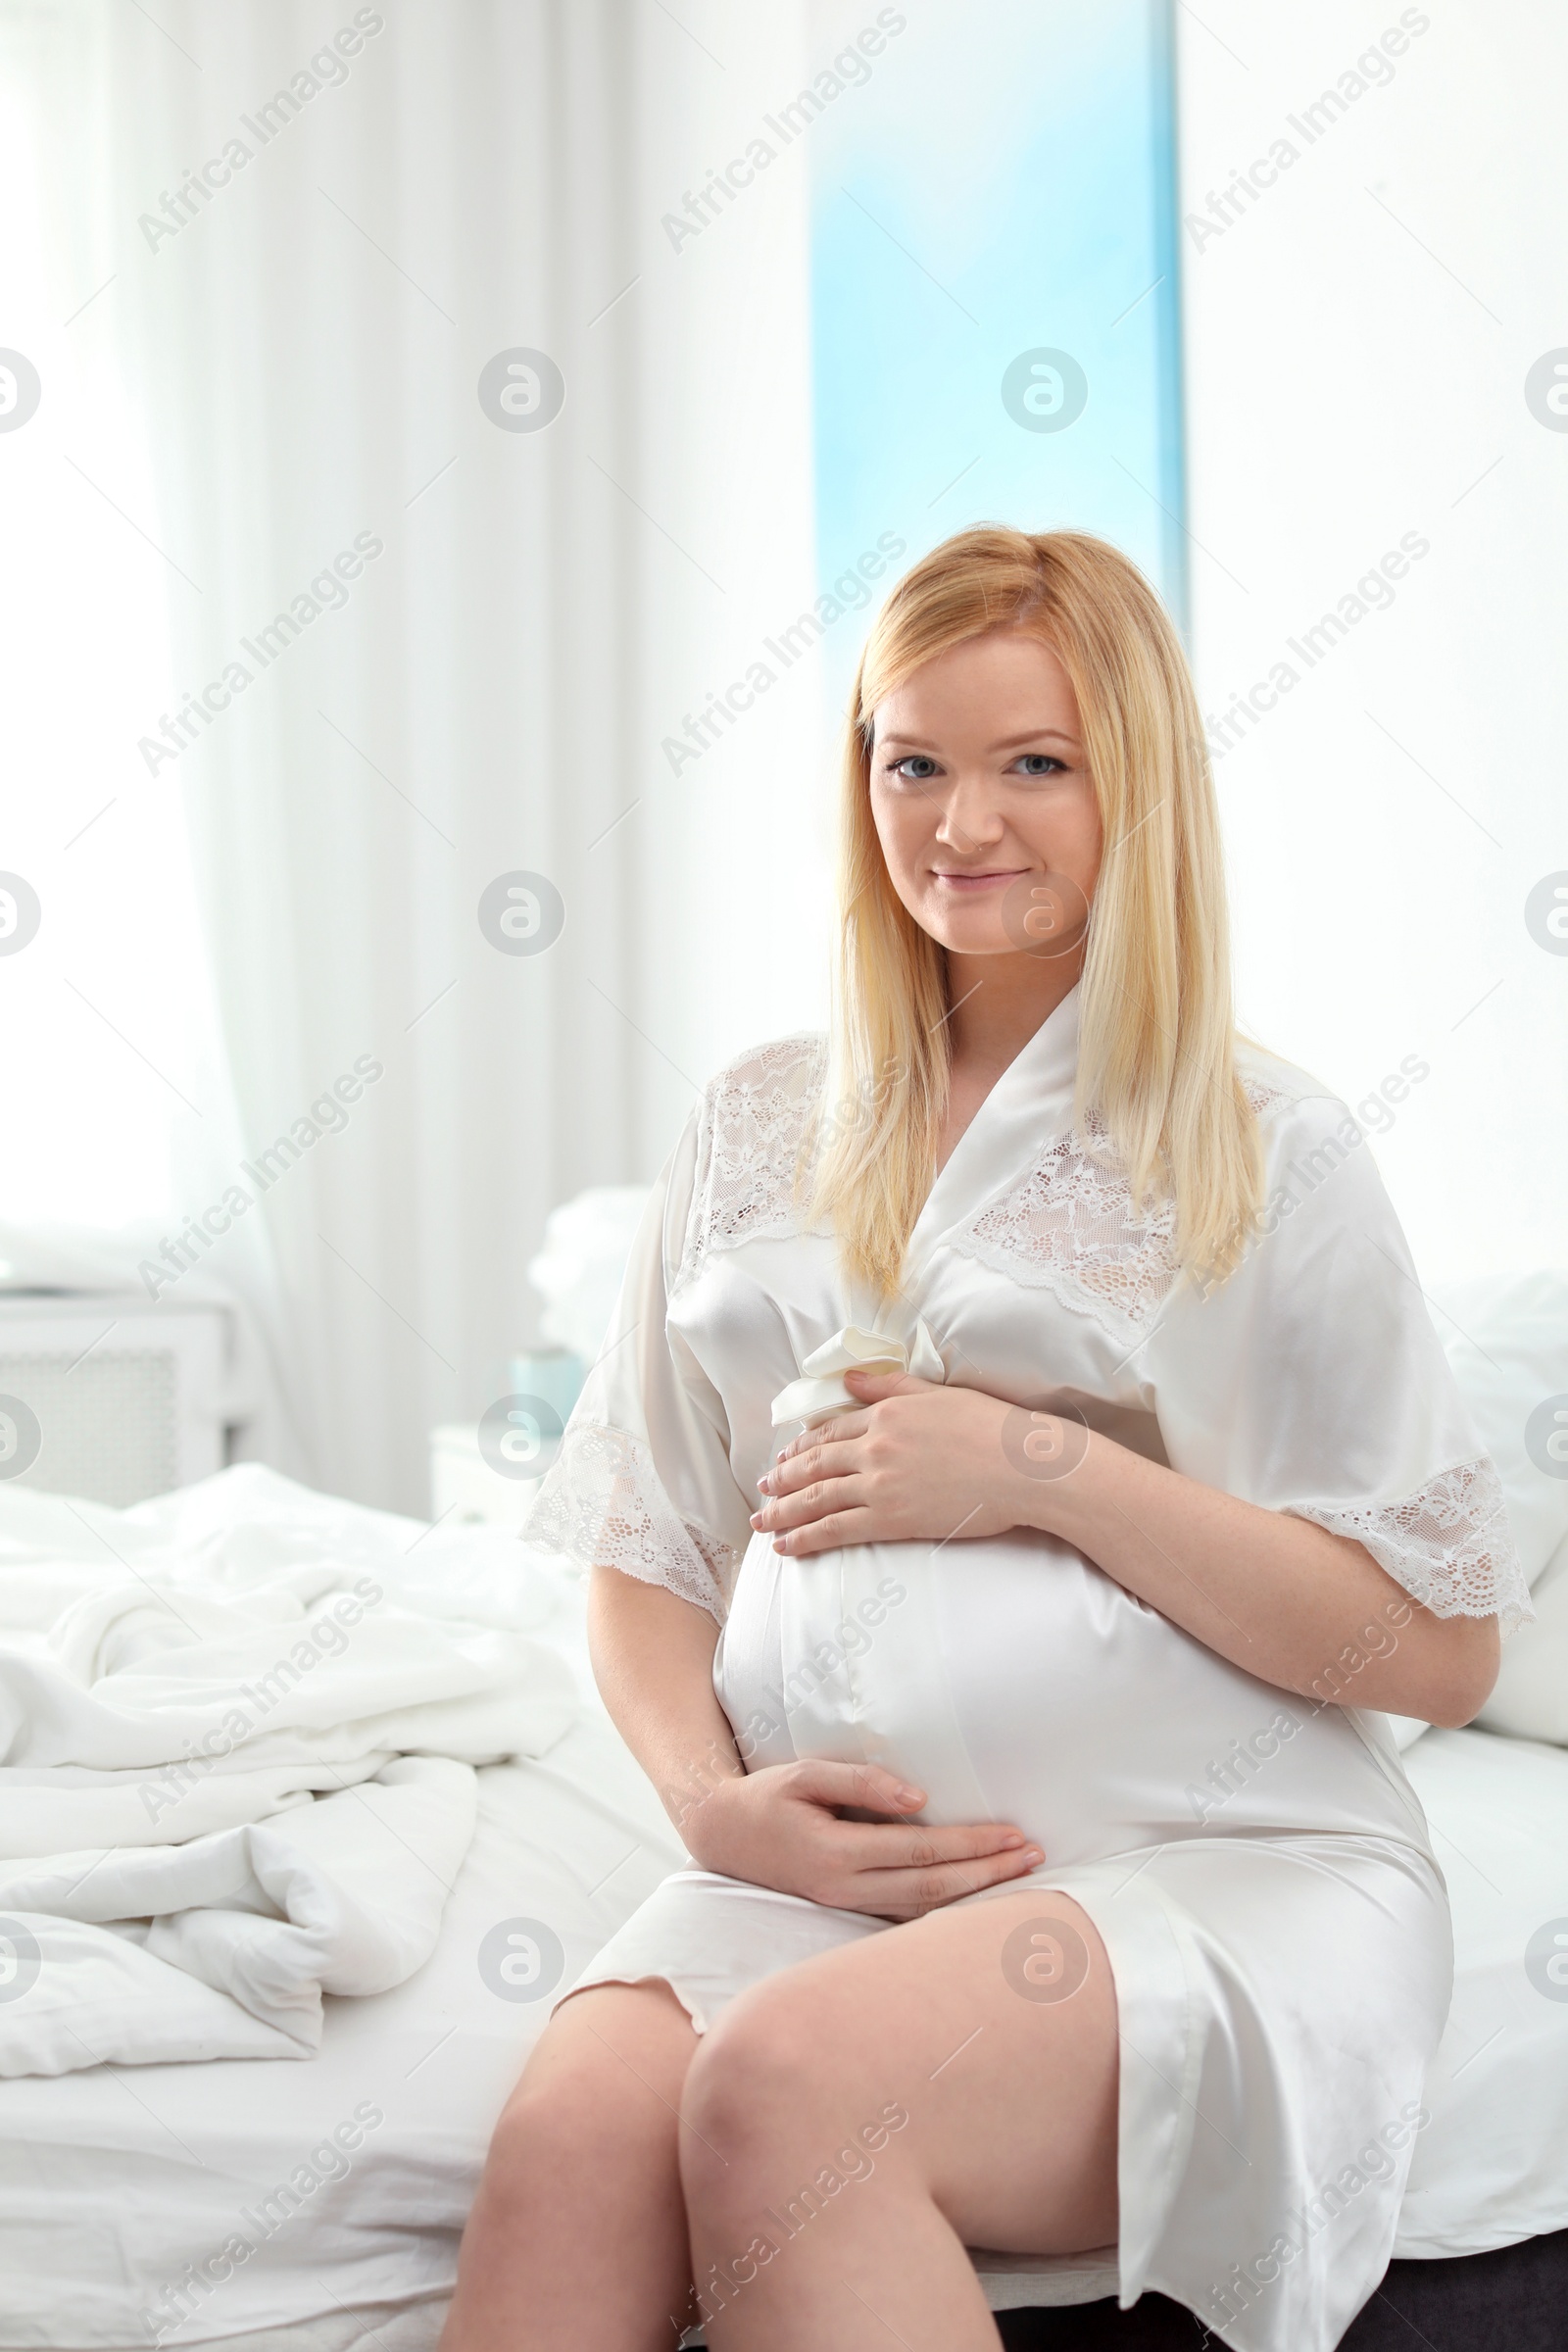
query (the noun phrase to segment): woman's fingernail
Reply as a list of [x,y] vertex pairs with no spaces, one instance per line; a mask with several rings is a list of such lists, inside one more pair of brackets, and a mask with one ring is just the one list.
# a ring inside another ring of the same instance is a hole
[[906,1805],[918,1806],[924,1803],[923,1791],[907,1786],[901,1786],[897,1791],[898,1800]]
[[1026,1849],[1022,1858],[1031,1868],[1043,1863],[1045,1858],[1042,1850],[1035,1846],[1031,1846]]
[[1021,1833],[1012,1832],[1005,1835],[1001,1841],[1004,1848],[1015,1848],[1024,1842]]

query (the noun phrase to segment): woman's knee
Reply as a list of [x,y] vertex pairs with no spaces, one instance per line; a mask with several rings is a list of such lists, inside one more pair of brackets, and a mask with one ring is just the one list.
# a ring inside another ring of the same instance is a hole
[[842,2137],[853,2096],[854,2062],[824,2006],[783,1976],[756,1987],[733,2003],[701,2042],[687,2075],[680,2104],[680,2164],[689,2202],[708,2203],[750,2194],[782,2167],[793,2178],[803,2160],[815,2152],[823,2165]]
[[675,2112],[688,2051],[656,2028],[650,2048],[644,2013],[604,2003],[603,2034],[590,2030],[582,2013],[568,2021],[564,2011],[552,2020],[503,2110],[492,2138],[486,2169],[489,2185],[536,2195],[541,2183],[593,2180],[602,2186],[622,2175],[634,2177],[663,2156],[674,2161]]
[[680,2103],[680,2154],[683,2179],[699,2193],[712,2193],[739,2170],[749,2172],[755,2152],[773,2134],[789,2079],[789,2004],[772,1997],[772,1986],[762,1985],[734,2002],[703,2037],[686,2077]]

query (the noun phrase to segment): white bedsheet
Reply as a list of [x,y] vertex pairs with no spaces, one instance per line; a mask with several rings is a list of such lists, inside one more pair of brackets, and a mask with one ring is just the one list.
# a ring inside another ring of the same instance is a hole
[[[477,1826],[430,1959],[400,1986],[363,1999],[327,1998],[322,2047],[308,2066],[270,2060],[112,2069],[0,2082],[0,2339],[4,2346],[144,2347],[161,2339],[170,2346],[274,2331],[278,2352],[379,2352],[348,2315],[364,2311],[383,2338],[388,2308],[416,2307],[388,2341],[393,2352],[429,2352],[454,2277],[457,2248],[494,2121],[544,2021],[545,2002],[506,1997],[480,1967],[485,1938],[522,1918],[549,1930],[561,1942],[560,1973],[575,1973],[681,1855],[656,1797],[605,1719],[587,1710],[544,1760],[479,1770]],[[222,2278],[185,2291],[190,2320],[181,2328],[177,2288],[238,2237],[251,2249]]]
[[[370,1994],[402,1982],[428,1956],[476,1821],[474,1765],[549,1749],[577,1709],[564,1661],[515,1623],[523,1608],[498,1572],[494,1592],[455,1596],[431,1583],[441,1547],[411,1571],[406,1543],[359,1525],[343,1557],[341,1511],[258,1469],[244,1469],[136,1512],[106,1512],[0,1487],[0,2076],[55,2075],[87,2066],[311,2054],[320,2041],[322,1993]],[[523,1589],[531,1578],[514,1544],[504,1565]]]
[[[393,1990],[348,2001],[327,1996],[321,2049],[306,2067],[270,2060],[95,2070],[0,2083],[0,2346],[128,2352],[130,2346],[222,2344],[227,2352],[433,2352],[454,2275],[457,2247],[495,2117],[543,2022],[544,2002],[501,1993],[492,1955],[498,1933],[548,1931],[562,1947],[557,1976],[575,1972],[681,1856],[659,1803],[585,1684],[583,1712],[543,1759],[478,1771],[478,1822],[429,1960]],[[1419,2138],[1396,2254],[1433,2257],[1472,2251],[1568,2226],[1568,2002],[1541,1989],[1525,1959],[1541,1929],[1568,1917],[1568,1753],[1480,1733],[1431,1732],[1405,1759],[1431,1818],[1454,1901],[1459,1959],[1453,2012],[1428,2092],[1433,2121]],[[584,1676],[580,1590],[540,1562],[527,1587],[535,1623]],[[997,2301],[1086,2301],[1115,2288],[1089,2257],[1037,2278],[991,2281]],[[455,1538],[442,1576],[472,1588],[494,1573],[489,1538]],[[236,2235],[251,2246],[220,2279],[188,2283]],[[419,1528],[365,1513],[378,1544],[415,1544]]]
[[1481,1731],[1434,1729],[1403,1759],[1434,1831],[1435,1846],[1448,1883],[1455,1929],[1455,1988],[1448,2021],[1424,2095],[1434,2121],[1417,2138],[1395,2253],[1435,2258],[1481,2251],[1568,2226],[1568,1981],[1544,1966],[1552,1930],[1568,1938],[1568,1750]]

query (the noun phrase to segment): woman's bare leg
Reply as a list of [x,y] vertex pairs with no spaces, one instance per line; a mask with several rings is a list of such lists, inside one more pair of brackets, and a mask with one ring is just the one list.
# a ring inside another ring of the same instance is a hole
[[928,2352],[994,2352],[1000,2340],[964,2247],[1062,2253],[1113,2242],[1117,2234],[1117,2009],[1107,1958],[1089,1917],[1065,1895],[1028,1890],[954,1907],[783,1971],[734,2001],[703,2041],[686,2078],[680,2151],[696,2286],[716,2352],[859,2352],[872,2340]]
[[564,2002],[549,2023],[498,2123],[461,2250],[458,2285],[439,2352],[581,2352],[589,2346],[631,2352],[669,2352],[690,2315],[689,2247],[677,2154],[678,2110],[685,2077],[699,2038],[668,1986],[652,1982],[592,1987]]

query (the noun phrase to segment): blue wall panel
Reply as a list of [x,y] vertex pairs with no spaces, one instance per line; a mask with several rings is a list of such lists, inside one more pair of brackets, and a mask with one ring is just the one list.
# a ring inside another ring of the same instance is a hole
[[[1127,550],[1158,586],[1180,621],[1186,612],[1171,27],[1165,0],[979,0],[977,5],[921,6],[914,0],[880,19],[904,19],[864,81],[844,90],[811,125],[813,355],[818,543],[822,575],[829,583],[887,533],[906,541],[904,564],[958,527],[980,519],[1095,530]],[[847,685],[858,629],[830,632],[830,686]]]

